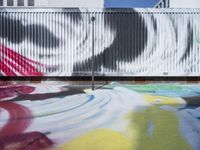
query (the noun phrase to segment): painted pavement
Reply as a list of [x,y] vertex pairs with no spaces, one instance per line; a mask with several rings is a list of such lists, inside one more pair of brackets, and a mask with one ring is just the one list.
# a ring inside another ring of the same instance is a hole
[[72,88],[67,83],[55,83],[27,84],[13,84],[0,86],[0,146],[1,150],[52,150],[56,149],[61,150],[162,150],[200,150],[200,85],[192,84],[157,84],[133,85],[114,83],[107,85],[102,88],[95,91]]

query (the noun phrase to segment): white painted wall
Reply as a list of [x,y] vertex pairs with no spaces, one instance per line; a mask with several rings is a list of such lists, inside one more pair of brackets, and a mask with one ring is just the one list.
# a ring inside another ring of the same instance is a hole
[[41,6],[56,7],[103,7],[103,1],[105,0],[35,0],[36,7],[37,6]]
[[200,8],[200,0],[170,0],[170,7],[173,8]]
[[48,4],[48,0],[35,0],[35,6],[40,7],[45,7],[46,6],[47,8]]

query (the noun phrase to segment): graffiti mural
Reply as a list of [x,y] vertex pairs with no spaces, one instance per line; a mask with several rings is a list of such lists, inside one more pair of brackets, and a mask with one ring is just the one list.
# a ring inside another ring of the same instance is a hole
[[[115,149],[122,150],[138,150],[142,149],[147,150],[151,149],[154,150],[166,149],[175,150],[179,149],[190,150],[200,150],[200,116],[199,101],[200,95],[199,93],[200,85],[164,84],[130,85],[126,84],[113,83],[95,91],[85,90],[86,93],[79,89],[77,91],[67,84],[63,83],[61,84],[43,83],[41,84],[14,84],[2,86],[0,102],[0,146],[2,150],[21,150],[25,149],[36,150],[34,149],[43,150],[57,149],[60,150],[74,150],[81,149],[92,150],[97,149],[111,150]],[[66,93],[71,90],[77,94]],[[32,95],[32,99],[29,99],[29,95]],[[16,87],[16,91],[11,89]],[[5,92],[6,88],[9,91]]]
[[[157,76],[172,76],[176,75],[181,76],[198,76],[200,72],[199,63],[199,52],[200,46],[199,42],[200,32],[199,26],[200,24],[199,9],[167,9],[163,10],[159,9],[108,9],[100,10],[96,9],[95,12],[87,9],[34,9],[34,11],[25,9],[1,9],[0,16],[0,72],[2,76],[70,76],[83,75],[87,76],[91,75],[92,58],[92,40],[94,44],[94,56],[95,74],[101,76]],[[93,15],[95,18],[94,24],[90,21]],[[94,38],[91,37],[94,33]]]

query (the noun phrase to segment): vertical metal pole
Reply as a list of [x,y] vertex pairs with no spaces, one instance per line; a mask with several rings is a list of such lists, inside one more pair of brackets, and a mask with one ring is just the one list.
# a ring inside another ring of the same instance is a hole
[[94,25],[95,17],[93,17],[95,16],[91,17],[92,25],[92,90],[94,90],[94,80],[95,82],[94,77]]

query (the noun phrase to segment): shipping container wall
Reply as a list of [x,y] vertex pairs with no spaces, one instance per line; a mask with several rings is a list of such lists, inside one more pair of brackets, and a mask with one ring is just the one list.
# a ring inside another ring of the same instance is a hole
[[[61,9],[55,8],[47,9],[28,9],[9,8],[0,10],[0,76],[90,76],[92,69],[92,61],[94,60],[95,75],[100,76],[200,76],[200,9],[105,9],[101,10],[97,9],[93,10],[83,9]],[[91,17],[95,17],[95,21],[91,22]],[[94,47],[94,57],[92,57],[92,51]]]

